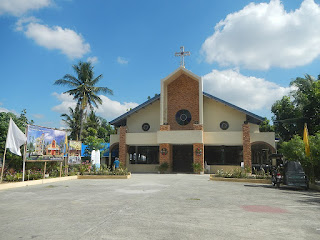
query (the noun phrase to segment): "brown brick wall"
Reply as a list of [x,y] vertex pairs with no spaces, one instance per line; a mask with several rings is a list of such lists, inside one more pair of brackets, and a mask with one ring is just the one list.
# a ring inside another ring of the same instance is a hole
[[160,125],[160,131],[170,131],[170,125]]
[[[202,143],[197,143],[193,144],[193,162],[196,163],[200,163],[203,169],[204,167],[204,144]],[[197,155],[196,150],[198,148],[200,148],[202,150],[202,154],[201,155]]]
[[126,167],[126,159],[127,153],[126,136],[126,126],[122,126],[121,125],[119,135],[120,133],[119,142],[119,160],[123,167]]
[[[167,162],[169,165],[169,171],[172,171],[173,162],[172,157],[172,145],[171,145],[167,143],[163,143],[159,145],[159,155],[160,153],[159,162],[160,165],[165,162]],[[162,148],[166,148],[168,152],[166,155],[162,155],[161,150]]]
[[243,156],[244,166],[246,167],[250,167],[250,171],[251,169],[252,164],[251,157],[251,150],[250,133],[250,127],[248,123],[246,123],[242,125],[243,135]]
[[193,129],[196,130],[203,130],[203,125],[199,124],[193,124]]
[[[168,123],[170,126],[171,130],[193,130],[193,124],[195,121],[199,121],[199,83],[195,80],[183,74],[168,85],[167,90],[167,99],[168,97],[167,106],[168,110],[167,114]],[[175,119],[175,115],[180,109],[185,109],[190,111],[192,118],[190,123],[186,125],[182,126],[177,123]]]

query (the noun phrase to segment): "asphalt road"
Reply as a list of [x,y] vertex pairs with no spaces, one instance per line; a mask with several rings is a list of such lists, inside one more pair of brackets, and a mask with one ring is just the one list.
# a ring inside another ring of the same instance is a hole
[[75,180],[6,190],[0,191],[0,239],[6,240],[15,239],[152,239],[286,239],[292,240],[297,239],[320,240],[320,192],[288,188],[276,189],[269,185],[209,181],[209,175],[173,174],[133,174],[131,179],[125,180]]

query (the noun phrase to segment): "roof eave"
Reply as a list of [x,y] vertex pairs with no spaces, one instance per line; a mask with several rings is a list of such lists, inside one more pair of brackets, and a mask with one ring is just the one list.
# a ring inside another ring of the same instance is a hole
[[125,122],[126,118],[132,114],[151,104],[156,101],[160,99],[160,94],[159,94],[154,97],[141,104],[129,111],[125,113],[120,116],[109,122],[111,125],[120,126],[121,126],[121,123]]
[[260,122],[264,121],[264,117],[259,116],[253,113],[246,110],[235,105],[225,101],[212,95],[205,92],[203,92],[203,95],[214,100],[219,102],[228,106],[245,114],[246,114],[246,121],[257,124],[260,124]]

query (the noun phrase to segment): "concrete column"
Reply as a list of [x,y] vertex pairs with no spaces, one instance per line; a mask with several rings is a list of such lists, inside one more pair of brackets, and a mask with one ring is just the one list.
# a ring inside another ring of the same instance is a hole
[[243,137],[243,157],[244,165],[245,167],[249,167],[251,172],[252,161],[251,160],[251,150],[250,133],[250,125],[246,122],[242,125]]
[[193,163],[200,163],[200,164],[204,170],[204,144],[202,143],[196,143],[194,144],[193,145]]
[[119,160],[123,167],[125,168],[126,166],[127,149],[126,140],[126,126],[121,126],[119,136],[120,134],[119,141]]

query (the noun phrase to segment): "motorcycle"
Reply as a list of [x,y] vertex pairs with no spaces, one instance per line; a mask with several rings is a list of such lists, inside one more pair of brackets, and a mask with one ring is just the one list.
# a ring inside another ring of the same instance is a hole
[[283,177],[280,170],[276,168],[272,171],[272,184],[273,186],[277,186],[277,188],[279,188],[281,183],[282,183],[283,179]]

